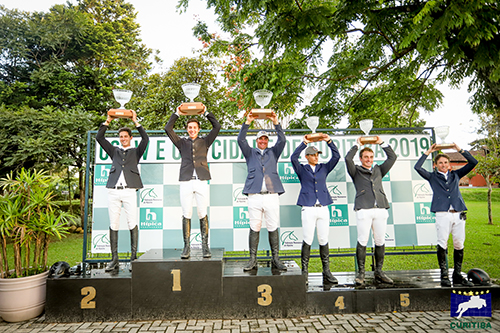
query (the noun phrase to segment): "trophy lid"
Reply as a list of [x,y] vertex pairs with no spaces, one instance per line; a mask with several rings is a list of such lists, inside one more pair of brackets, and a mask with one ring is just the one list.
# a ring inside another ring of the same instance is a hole
[[270,91],[265,89],[259,89],[261,90],[256,90],[253,94],[254,98],[256,102],[261,108],[265,108],[270,102],[273,95],[274,94]]

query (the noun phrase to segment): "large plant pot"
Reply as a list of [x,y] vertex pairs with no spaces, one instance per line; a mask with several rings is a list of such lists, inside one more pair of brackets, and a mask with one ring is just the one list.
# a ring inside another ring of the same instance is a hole
[[39,316],[43,311],[45,305],[46,293],[46,281],[49,271],[32,276],[27,277],[6,279],[0,277],[0,316],[4,321],[11,322],[17,322],[27,320]]

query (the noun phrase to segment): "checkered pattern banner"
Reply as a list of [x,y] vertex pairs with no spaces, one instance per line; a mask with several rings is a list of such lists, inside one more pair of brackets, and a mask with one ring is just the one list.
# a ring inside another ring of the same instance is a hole
[[[431,141],[429,135],[381,135],[382,139],[391,145],[399,158],[383,180],[384,189],[390,203],[386,242],[387,246],[436,245],[435,216],[430,211],[432,191],[428,183],[414,171],[413,166],[424,151],[428,149]],[[167,137],[151,137],[149,145],[139,166],[144,187],[137,192],[137,202],[139,209],[139,252],[154,248],[183,248],[182,225],[182,213],[179,196],[179,182],[180,154]],[[208,213],[210,229],[210,247],[223,248],[227,251],[248,250],[249,224],[247,198],[241,194],[247,174],[246,163],[234,136],[219,136],[209,150],[208,161],[211,174]],[[332,137],[340,152],[342,158],[327,179],[327,185],[334,202],[329,206],[331,227],[329,240],[330,248],[355,248],[357,237],[355,213],[353,209],[355,194],[354,186],[345,166],[344,156],[356,141],[357,136],[336,136]],[[278,171],[286,192],[280,196],[280,249],[300,249],[302,243],[301,208],[296,204],[300,188],[300,184],[290,162],[290,156],[302,140],[302,136],[287,136],[287,144],[279,162]],[[93,204],[92,253],[109,253],[108,231],[109,224],[106,183],[111,165],[109,157],[96,142]],[[122,211],[119,239],[119,252],[129,251],[129,234],[125,218]],[[191,235],[193,247],[201,247],[198,219],[194,205]],[[321,151],[320,162],[327,162],[332,155],[325,142],[314,143]],[[385,154],[379,145],[373,146],[376,162],[381,163],[386,159]],[[261,233],[260,249],[269,249],[266,233]],[[249,135],[248,142],[255,147],[255,137]],[[423,166],[430,170],[432,164],[428,159]],[[107,138],[115,145],[119,144],[118,138]],[[270,147],[277,138],[271,135]],[[303,152],[300,161],[306,163]],[[318,246],[316,236],[312,246]],[[356,155],[354,163],[360,163]]]

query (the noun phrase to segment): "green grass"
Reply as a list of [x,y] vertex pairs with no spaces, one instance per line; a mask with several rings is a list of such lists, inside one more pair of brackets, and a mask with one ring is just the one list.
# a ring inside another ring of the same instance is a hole
[[[52,239],[49,246],[48,263],[49,267],[53,264],[58,261],[64,261],[68,262],[71,267],[82,261],[83,234],[68,234],[68,236],[60,240],[56,238]],[[9,259],[9,269],[13,269],[14,267],[13,250],[11,244],[8,244],[7,250],[7,254]]]
[[[492,198],[492,207],[493,225],[488,225],[487,200],[487,188],[463,188],[461,191],[468,208],[464,257],[464,261],[462,267],[462,271],[466,272],[472,268],[480,268],[486,271],[493,280],[500,281],[500,189],[497,188],[493,189]],[[386,256],[384,263],[384,270],[405,270],[434,269],[438,268],[435,254],[428,255],[404,255]],[[340,258],[334,257],[330,259],[330,267],[332,271],[354,271],[355,267],[353,258],[349,257]],[[321,272],[322,269],[320,260],[315,258],[310,261],[309,272]],[[451,235],[448,242],[449,256],[449,266],[453,268],[453,243]],[[428,246],[416,248],[423,250],[431,250]],[[367,263],[371,263],[371,258],[367,258]],[[300,266],[300,258],[295,260]],[[354,249],[351,249],[351,253],[354,253]],[[312,253],[318,254],[318,250]]]
[[[472,201],[487,202],[487,188],[462,187],[461,190],[462,196],[465,202],[467,203]],[[496,203],[500,202],[500,188],[493,188],[492,191],[492,203],[496,202]]]
[[[488,225],[486,194],[487,188],[463,188],[462,193],[469,210],[466,228],[466,235],[463,271],[467,272],[471,268],[480,268],[485,270],[491,278],[500,281],[500,189],[493,189],[492,209],[494,225]],[[51,244],[49,251],[49,266],[58,261],[66,261],[72,266],[82,261],[82,249],[83,235],[77,234],[71,234],[62,240],[54,240]],[[384,270],[405,270],[434,269],[438,268],[435,254],[429,255],[387,255],[384,264]],[[330,262],[331,271],[354,271],[354,257],[331,257]],[[311,258],[309,272],[322,272],[321,263],[319,258]],[[451,235],[448,244],[450,268],[453,266],[453,245]],[[300,255],[300,251],[282,251],[282,254],[295,254]],[[10,263],[10,268],[14,268],[11,248],[9,253]],[[341,249],[340,253],[354,253],[354,249]],[[415,248],[422,250],[434,250],[427,246]],[[228,255],[241,255],[241,252],[228,252]],[[313,249],[311,254],[318,254],[318,250]],[[367,257],[367,264],[371,263],[371,258]],[[332,249],[332,254],[338,251]],[[398,252],[404,248],[397,248]],[[296,260],[300,266],[300,259]],[[336,244],[330,244],[331,248]],[[411,246],[406,249],[413,249]]]

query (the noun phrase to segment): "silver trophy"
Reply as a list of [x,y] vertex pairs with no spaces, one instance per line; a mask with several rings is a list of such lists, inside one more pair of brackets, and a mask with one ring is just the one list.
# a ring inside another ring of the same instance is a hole
[[119,118],[132,118],[132,114],[133,115],[131,110],[126,110],[125,108],[125,104],[129,102],[132,96],[133,92],[129,90],[121,89],[113,89],[113,94],[116,101],[120,104],[120,108],[116,109],[111,109],[108,111],[108,115],[112,117]]
[[181,86],[186,97],[190,98],[190,102],[182,103],[179,108],[180,113],[183,115],[193,115],[202,114],[206,109],[202,102],[194,102],[194,98],[198,97],[201,85],[196,83],[186,83]]
[[271,116],[273,111],[271,110],[273,109],[267,109],[265,108],[270,102],[272,98],[273,94],[271,91],[263,89],[259,90],[256,90],[253,94],[254,98],[256,102],[261,108],[259,109],[253,109],[251,110],[252,114],[258,116],[257,119],[267,119],[267,115]]
[[441,149],[446,149],[453,148],[455,144],[451,143],[445,143],[445,140],[449,133],[449,126],[440,126],[434,128],[435,134],[440,138],[441,142],[441,143],[436,146],[436,148]]
[[363,144],[372,144],[377,142],[378,140],[378,136],[370,136],[369,133],[371,130],[373,126],[373,120],[371,119],[364,119],[366,120],[361,120],[359,123],[361,129],[365,134],[365,136],[361,136],[360,141]]
[[306,119],[306,123],[309,129],[311,129],[312,133],[313,134],[307,134],[306,137],[308,141],[314,142],[319,141],[323,138],[323,134],[319,133],[316,133],[316,130],[319,124],[319,117],[317,116],[311,116]]

